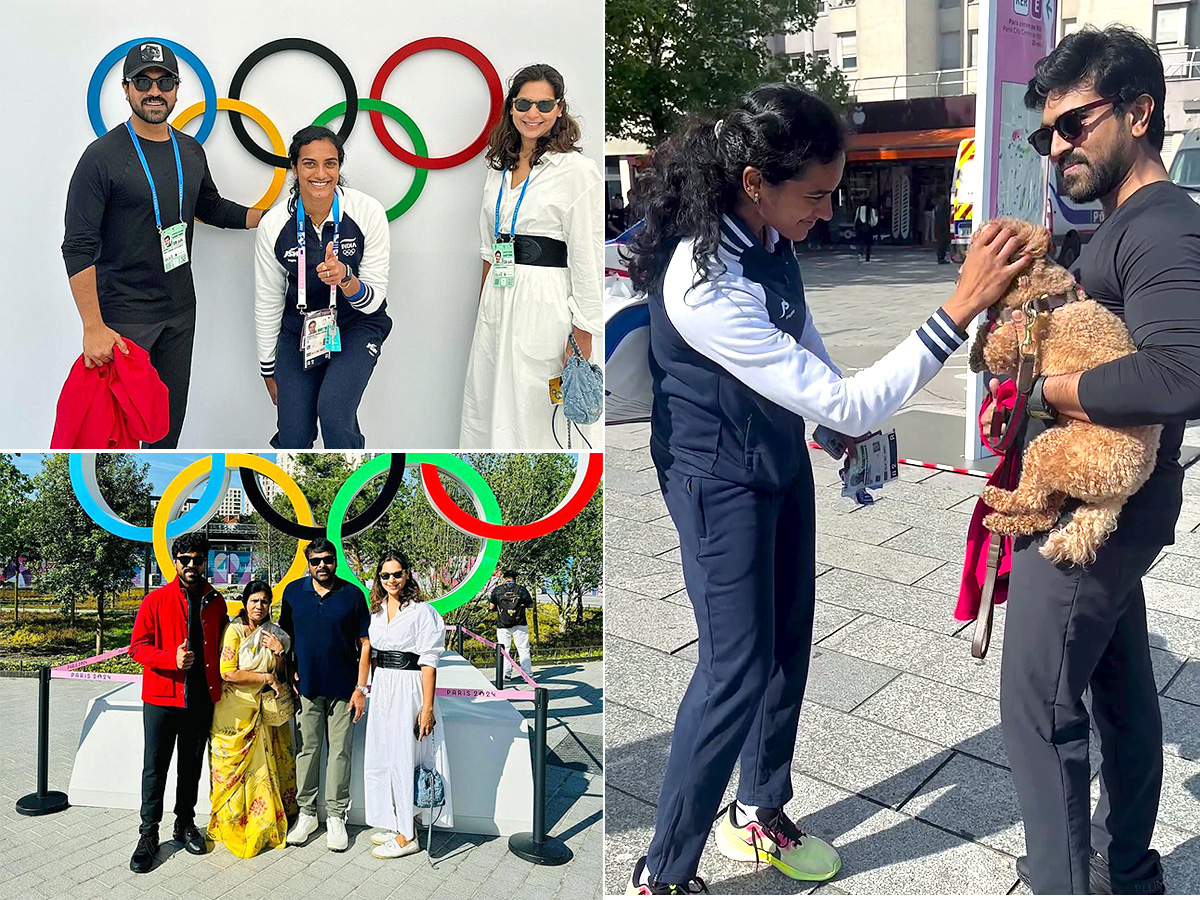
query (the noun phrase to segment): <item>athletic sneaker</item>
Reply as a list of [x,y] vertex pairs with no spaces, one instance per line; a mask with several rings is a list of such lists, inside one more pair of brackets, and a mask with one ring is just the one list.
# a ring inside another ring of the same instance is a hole
[[685,885],[667,884],[652,881],[642,884],[647,857],[643,855],[636,863],[625,895],[680,895],[704,893],[708,893],[708,888],[704,880],[698,877],[693,877]]
[[781,809],[772,811],[766,822],[752,821],[744,826],[736,826],[733,816],[736,803],[732,803],[722,817],[717,833],[717,848],[725,857],[740,861],[769,862],[790,878],[805,881],[825,881],[837,874],[841,867],[841,860],[836,850],[820,838],[806,834],[793,823]]

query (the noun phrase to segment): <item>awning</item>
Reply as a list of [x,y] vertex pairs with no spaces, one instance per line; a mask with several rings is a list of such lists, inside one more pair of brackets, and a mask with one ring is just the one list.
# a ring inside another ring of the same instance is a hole
[[972,138],[976,135],[973,126],[941,129],[863,134],[851,135],[848,144],[848,162],[930,159],[955,159],[959,141]]

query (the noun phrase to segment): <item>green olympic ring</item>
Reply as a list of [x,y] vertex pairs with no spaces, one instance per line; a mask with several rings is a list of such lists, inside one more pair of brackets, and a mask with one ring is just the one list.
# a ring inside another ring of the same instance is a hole
[[[414,120],[406,113],[388,102],[371,98],[360,98],[357,103],[360,109],[383,113],[399,124],[406,132],[412,141],[417,155],[427,156],[428,148],[424,138]],[[423,168],[414,169],[413,181],[407,193],[394,205],[387,210],[387,221],[394,221],[410,209],[421,194],[428,178],[428,170]],[[324,126],[347,111],[347,101],[341,101],[322,112],[313,121],[313,125]]]
[[[502,516],[496,497],[484,478],[465,461],[449,454],[429,454],[409,453],[406,457],[407,466],[414,466],[424,463],[434,465],[445,472],[473,495],[478,511],[489,524],[501,524]],[[494,538],[485,538],[482,551],[471,574],[449,593],[430,602],[432,607],[443,615],[473,600],[487,584],[500,558],[503,542]],[[353,500],[367,483],[390,468],[392,454],[383,454],[358,467],[337,492],[331,506],[327,528],[327,539],[341,549],[343,521]],[[342,551],[337,572],[339,577],[358,586],[366,593],[366,587],[349,567]]]

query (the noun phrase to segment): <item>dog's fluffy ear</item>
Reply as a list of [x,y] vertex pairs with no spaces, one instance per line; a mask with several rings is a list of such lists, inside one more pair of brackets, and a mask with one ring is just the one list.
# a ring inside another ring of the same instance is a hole
[[984,349],[989,333],[987,326],[983,326],[978,329],[974,340],[969,351],[968,361],[969,367],[972,372],[977,374],[985,371],[987,367],[984,358]]
[[[984,227],[993,222],[1008,228],[1025,241],[1026,251],[1035,258],[1048,256],[1052,248],[1052,238],[1048,229],[1023,220],[1007,217],[999,217],[986,223]],[[973,246],[983,228],[982,226],[971,241]]]

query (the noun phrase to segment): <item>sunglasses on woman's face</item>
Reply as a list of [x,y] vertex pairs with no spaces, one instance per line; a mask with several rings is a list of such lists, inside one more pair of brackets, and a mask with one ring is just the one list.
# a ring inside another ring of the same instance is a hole
[[552,112],[559,102],[558,100],[546,99],[536,101],[526,98],[519,97],[514,99],[513,104],[514,108],[519,112],[527,112],[532,107],[536,105],[539,112],[546,114]]
[[401,580],[405,574],[402,570],[398,572],[383,572],[379,575],[381,580]]
[[1113,105],[1114,101],[1103,99],[1072,109],[1060,115],[1052,125],[1044,125],[1031,133],[1027,140],[1040,156],[1049,156],[1055,131],[1067,141],[1072,143],[1081,138],[1085,130],[1084,113],[1104,105]]
[[143,93],[149,91],[152,84],[157,84],[161,93],[168,93],[176,89],[179,83],[179,78],[169,75],[164,75],[155,79],[148,76],[136,76],[129,80],[136,90]]

